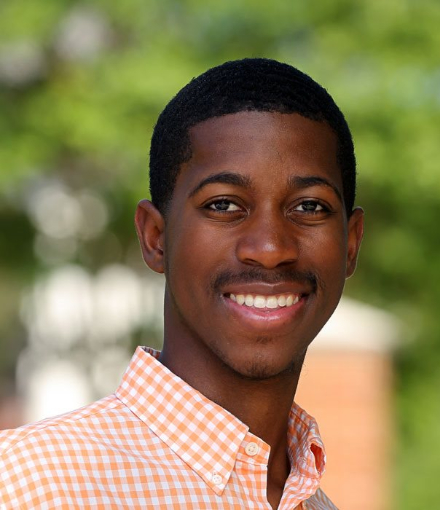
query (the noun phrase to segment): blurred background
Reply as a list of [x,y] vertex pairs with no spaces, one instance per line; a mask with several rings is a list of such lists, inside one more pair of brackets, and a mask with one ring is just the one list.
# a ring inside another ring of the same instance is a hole
[[[346,294],[399,322],[399,341],[387,350],[387,373],[368,371],[371,384],[383,380],[388,405],[384,425],[389,432],[383,457],[389,457],[390,501],[386,507],[402,510],[437,507],[440,499],[440,344],[439,297],[440,267],[438,226],[440,219],[440,3],[435,0],[316,0],[300,1],[126,0],[122,2],[103,0],[0,0],[0,429],[73,408],[113,392],[137,344],[160,347],[163,282],[143,266],[133,227],[133,213],[138,200],[148,195],[148,144],[157,115],[173,95],[194,76],[223,61],[248,56],[266,56],[293,64],[325,86],[345,113],[355,138],[359,175],[358,203],[366,210],[366,232],[357,272],[347,285]],[[368,501],[368,494],[357,494],[358,498]]]

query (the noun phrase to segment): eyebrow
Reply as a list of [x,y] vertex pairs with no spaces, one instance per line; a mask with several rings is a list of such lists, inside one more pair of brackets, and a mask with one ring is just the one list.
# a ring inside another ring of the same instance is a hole
[[322,177],[316,176],[309,176],[305,177],[299,176],[289,176],[289,186],[293,188],[304,189],[315,186],[323,186],[331,188],[334,192],[342,204],[343,198],[341,193],[337,186],[330,181]]
[[[251,189],[252,185],[251,180],[248,176],[244,176],[240,174],[229,172],[223,172],[211,175],[202,180],[189,194],[190,199],[203,188],[208,185],[218,183],[228,184],[242,187],[246,189]],[[289,176],[288,183],[289,187],[299,189],[304,189],[315,186],[324,186],[332,189],[341,203],[343,202],[343,198],[338,188],[331,182],[323,177],[315,176],[309,176],[305,177],[299,176]]]
[[210,184],[219,183],[228,184],[242,187],[248,189],[252,188],[251,181],[249,177],[241,175],[236,173],[226,172],[222,172],[220,173],[211,175],[204,179],[190,192],[189,197],[190,198],[200,191],[201,189]]

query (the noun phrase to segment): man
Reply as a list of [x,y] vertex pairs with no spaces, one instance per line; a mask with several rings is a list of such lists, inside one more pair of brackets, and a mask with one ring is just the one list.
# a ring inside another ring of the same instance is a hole
[[179,508],[211,509],[274,508],[335,509],[319,488],[326,458],[316,422],[293,401],[306,349],[337,307],[346,278],[354,272],[363,229],[363,211],[354,207],[355,185],[355,160],[351,136],[344,117],[326,91],[307,76],[288,65],[265,59],[245,59],[215,67],[186,85],[166,107],[156,125],[151,144],[150,177],[152,201],[141,201],[136,212],[136,225],[144,259],[152,270],[165,274],[164,345],[161,353],[142,348],[137,350],[116,394],[75,412],[2,434],[1,497],[2,508]]

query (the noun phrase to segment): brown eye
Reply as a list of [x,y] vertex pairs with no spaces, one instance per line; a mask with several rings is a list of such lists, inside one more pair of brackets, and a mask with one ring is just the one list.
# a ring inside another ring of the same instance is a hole
[[220,199],[210,203],[208,206],[209,209],[220,212],[232,212],[239,211],[240,209],[236,204],[228,200],[224,199]]
[[303,202],[294,208],[295,212],[296,211],[308,213],[316,213],[325,211],[328,210],[324,207],[318,202],[314,200],[308,200]]

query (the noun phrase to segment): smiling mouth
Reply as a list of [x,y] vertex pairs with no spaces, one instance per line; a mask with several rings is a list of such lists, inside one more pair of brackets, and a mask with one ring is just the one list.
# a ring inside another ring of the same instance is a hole
[[239,305],[246,307],[264,310],[274,310],[286,307],[290,307],[298,303],[301,297],[301,294],[294,294],[290,293],[284,294],[266,296],[255,294],[235,294],[231,293],[226,296]]

